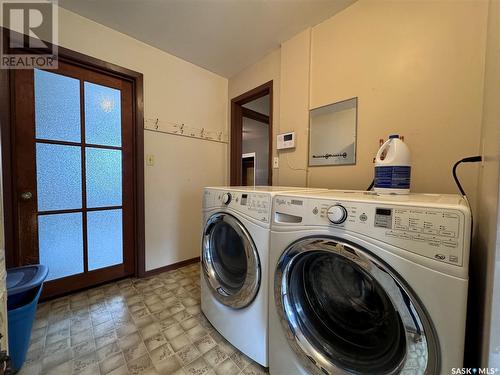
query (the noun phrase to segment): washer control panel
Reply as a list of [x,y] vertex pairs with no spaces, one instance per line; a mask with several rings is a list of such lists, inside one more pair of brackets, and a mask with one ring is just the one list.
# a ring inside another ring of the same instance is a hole
[[232,191],[214,190],[205,190],[204,194],[203,207],[204,209],[217,208],[229,208],[245,214],[263,223],[270,223],[271,197],[269,194]]
[[342,224],[347,218],[347,209],[340,204],[336,204],[328,208],[327,212],[327,216],[331,223],[336,224]]
[[310,225],[329,226],[362,234],[390,244],[414,253],[439,261],[461,266],[463,263],[464,251],[469,248],[470,236],[470,214],[462,209],[446,209],[393,204],[389,205],[377,202],[360,202],[313,199],[304,199],[300,206],[296,204],[297,198],[277,196],[275,200],[275,210],[273,219],[276,224],[289,225],[296,223],[303,225]]

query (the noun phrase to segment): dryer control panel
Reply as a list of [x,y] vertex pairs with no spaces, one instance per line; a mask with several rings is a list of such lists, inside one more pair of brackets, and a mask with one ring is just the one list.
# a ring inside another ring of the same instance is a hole
[[271,195],[269,194],[253,192],[245,192],[217,190],[205,190],[204,194],[203,207],[205,209],[211,209],[218,208],[222,209],[227,208],[234,210],[247,215],[263,223],[270,224],[271,206]]
[[355,232],[390,244],[411,252],[439,261],[461,266],[465,255],[470,243],[470,214],[462,209],[453,209],[390,204],[375,202],[340,201],[316,199],[305,199],[277,196],[275,202],[274,223],[281,225],[291,225],[295,222],[305,226],[309,225],[328,226],[342,230]]

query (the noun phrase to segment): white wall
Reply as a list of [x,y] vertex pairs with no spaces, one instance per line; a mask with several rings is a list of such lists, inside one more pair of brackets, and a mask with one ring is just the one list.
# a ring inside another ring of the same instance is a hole
[[[227,113],[228,81],[224,78],[92,21],[60,8],[59,13],[59,45],[142,73],[144,77],[144,102],[145,118],[158,118],[164,121],[181,122],[194,127],[227,131]],[[227,145],[146,131],[145,136],[145,154],[154,154],[156,163],[153,167],[145,166],[146,250],[146,269],[149,270],[198,256],[200,251],[202,187],[210,185],[226,185]]]

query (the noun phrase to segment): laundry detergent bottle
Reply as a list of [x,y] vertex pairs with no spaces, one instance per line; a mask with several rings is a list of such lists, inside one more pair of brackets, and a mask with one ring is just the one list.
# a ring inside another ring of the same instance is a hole
[[377,193],[384,194],[409,194],[410,190],[411,166],[411,155],[408,147],[399,137],[399,135],[390,135],[388,140],[381,146],[377,153],[375,163],[375,168],[374,189]]

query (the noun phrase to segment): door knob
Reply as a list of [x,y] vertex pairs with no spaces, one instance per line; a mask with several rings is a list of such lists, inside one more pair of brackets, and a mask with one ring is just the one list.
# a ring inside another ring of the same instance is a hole
[[28,191],[29,192],[23,192],[21,195],[21,199],[24,200],[30,200],[33,196],[33,194],[32,193]]

